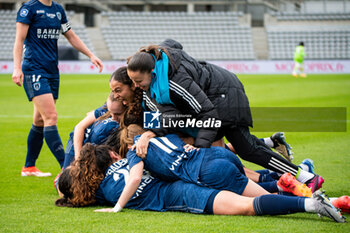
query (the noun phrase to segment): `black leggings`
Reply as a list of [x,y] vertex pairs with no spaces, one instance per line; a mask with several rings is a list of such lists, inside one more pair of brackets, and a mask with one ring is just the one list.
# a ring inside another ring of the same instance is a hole
[[224,127],[220,129],[218,133],[217,138],[221,138],[225,136],[235,149],[238,155],[243,159],[256,164],[263,166],[263,167],[282,174],[288,172],[295,176],[298,170],[298,166],[291,163],[276,153],[271,150],[266,144],[250,133],[248,127],[238,126],[233,127]]

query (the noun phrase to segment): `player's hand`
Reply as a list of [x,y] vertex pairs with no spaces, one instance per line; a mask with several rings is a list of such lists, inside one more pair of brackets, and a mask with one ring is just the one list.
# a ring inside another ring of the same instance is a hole
[[194,150],[197,150],[198,152],[199,148],[192,146],[194,145],[187,144],[183,147],[185,150],[185,152],[190,152]]
[[147,155],[147,151],[149,142],[149,138],[141,136],[139,140],[131,147],[131,151],[132,150],[136,149],[136,152],[137,156],[143,159],[145,159]]
[[132,146],[131,150],[134,150],[136,147],[136,153],[140,158],[145,159],[147,154],[147,151],[150,139],[156,136],[155,135],[152,131],[147,131],[145,132],[144,132],[136,143]]
[[21,69],[15,69],[12,75],[12,80],[16,85],[21,86],[22,86],[24,77],[23,73]]
[[103,209],[97,209],[93,211],[95,212],[114,212],[113,209],[114,208],[105,208]]
[[92,55],[90,59],[93,64],[99,69],[99,71],[100,73],[103,69],[103,64],[101,60],[97,57],[94,55]]

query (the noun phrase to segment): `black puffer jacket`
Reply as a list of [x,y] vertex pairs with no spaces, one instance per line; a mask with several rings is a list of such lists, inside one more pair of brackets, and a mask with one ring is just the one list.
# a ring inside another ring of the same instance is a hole
[[[167,39],[159,45],[166,48],[170,55],[169,61],[169,85],[170,99],[176,106],[180,112],[190,114],[199,120],[205,120],[209,118],[221,119],[223,127],[230,125],[237,126],[252,126],[252,119],[248,99],[245,93],[243,85],[234,74],[220,67],[209,63],[197,61],[182,50],[182,45],[176,41],[171,39]],[[209,147],[214,140],[216,135],[217,129],[209,128],[203,128],[199,130],[194,146],[201,147]],[[149,98],[149,93],[146,94]],[[163,110],[169,112],[170,110]],[[155,132],[158,134],[161,132]]]

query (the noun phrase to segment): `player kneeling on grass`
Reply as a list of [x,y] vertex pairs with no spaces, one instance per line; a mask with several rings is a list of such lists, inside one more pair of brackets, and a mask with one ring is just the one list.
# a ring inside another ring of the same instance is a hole
[[[72,166],[64,171],[58,183],[59,190],[63,194],[63,198],[56,200],[56,206],[85,206],[93,204],[108,205],[114,205],[116,207],[98,210],[98,212],[118,212],[125,208],[140,210],[167,211],[175,211],[223,215],[277,215],[301,212],[308,212],[317,213],[330,218],[337,222],[344,222],[345,220],[341,214],[320,191],[315,192],[311,198],[282,196],[269,194],[254,198],[242,196],[229,191],[214,189],[180,181],[170,182],[164,182],[152,176],[138,164],[129,169],[128,159],[121,159],[121,156],[114,152],[107,146],[92,147],[88,144],[83,147],[81,156],[74,162]],[[125,198],[130,195],[122,191],[129,186],[133,186],[140,183],[131,191],[132,195],[131,199]],[[87,149],[86,153],[82,152]]]

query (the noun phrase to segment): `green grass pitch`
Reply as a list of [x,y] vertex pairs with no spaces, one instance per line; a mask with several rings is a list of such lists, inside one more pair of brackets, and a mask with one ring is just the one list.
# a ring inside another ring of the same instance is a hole
[[[11,82],[11,75],[0,75],[0,197],[0,232],[7,232],[350,232],[350,223],[337,224],[326,218],[320,218],[315,214],[306,213],[283,216],[266,216],[260,217],[199,215],[169,212],[165,213],[125,210],[117,214],[93,212],[94,207],[82,208],[63,208],[55,207],[54,202],[58,197],[53,185],[53,179],[60,170],[58,164],[45,144],[37,162],[37,168],[47,172],[51,172],[54,176],[47,178],[21,177],[20,172],[25,160],[27,134],[32,122],[32,104],[27,101],[24,91]],[[349,113],[350,107],[350,75],[310,75],[305,79],[300,78],[296,79],[289,75],[238,75],[244,85],[252,107],[346,107]],[[297,165],[305,158],[314,159],[316,172],[325,178],[324,188],[329,196],[350,195],[350,143],[349,122],[350,116],[347,115],[347,132],[334,132],[330,133],[320,132],[286,132],[287,141],[293,146],[294,156],[294,161]],[[58,127],[64,146],[67,142],[68,136],[73,128],[85,115],[89,111],[101,105],[107,97],[109,90],[108,83],[109,75],[61,75],[60,97],[57,103],[58,117]],[[255,135],[261,137],[271,136],[271,132],[260,132]],[[245,166],[256,169],[261,167],[244,162]]]

